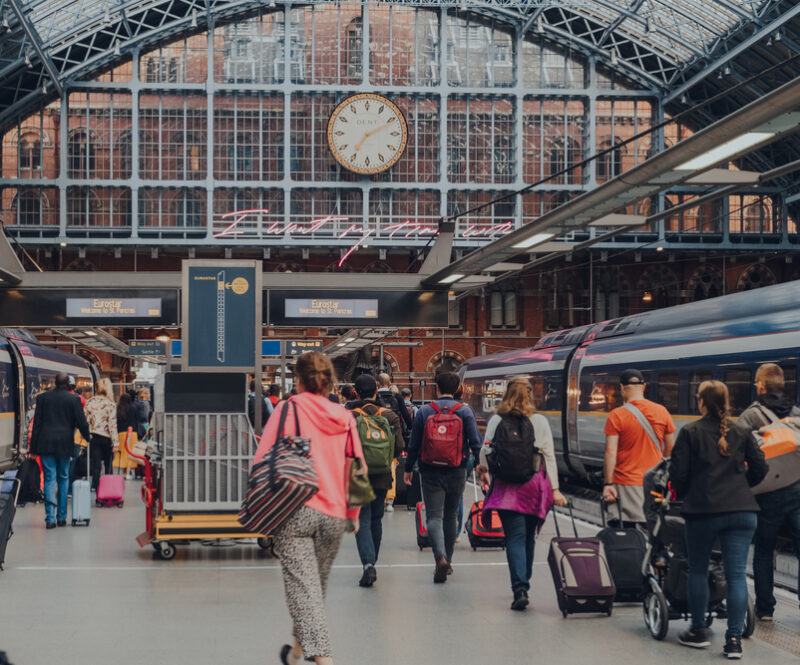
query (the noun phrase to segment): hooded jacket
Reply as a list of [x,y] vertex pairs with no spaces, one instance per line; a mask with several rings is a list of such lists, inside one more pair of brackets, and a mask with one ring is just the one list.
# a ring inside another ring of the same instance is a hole
[[[360,508],[348,509],[345,488],[345,457],[364,457],[354,418],[351,413],[341,406],[333,403],[326,397],[307,392],[303,392],[279,403],[275,408],[274,414],[267,422],[252,464],[259,462],[274,444],[280,435],[299,435],[310,438],[311,454],[317,474],[319,490],[305,505],[310,508],[331,517],[341,519],[357,519]],[[288,411],[283,433],[277,432],[282,412],[291,404],[296,405],[300,428],[300,433],[296,431],[292,410]]]
[[760,404],[773,412],[780,419],[792,416],[800,416],[800,409],[794,404],[793,400],[780,393],[767,393],[762,395],[742,412],[737,421],[739,426],[752,431],[770,423],[769,419],[759,407]]

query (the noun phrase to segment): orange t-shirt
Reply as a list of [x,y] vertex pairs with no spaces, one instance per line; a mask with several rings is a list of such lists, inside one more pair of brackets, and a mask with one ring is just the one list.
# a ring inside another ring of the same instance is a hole
[[[654,444],[634,415],[624,407],[618,407],[609,414],[604,431],[605,435],[617,435],[619,439],[616,464],[613,476],[614,483],[621,485],[642,485],[644,473],[660,462],[663,456],[661,450],[656,449]],[[662,405],[643,399],[630,402],[641,411],[650,423],[663,446],[663,439],[666,434],[674,432],[676,428],[668,411]]]

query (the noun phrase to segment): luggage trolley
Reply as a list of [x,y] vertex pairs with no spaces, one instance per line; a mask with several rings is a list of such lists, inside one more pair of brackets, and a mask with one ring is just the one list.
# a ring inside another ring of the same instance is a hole
[[[247,485],[249,469],[257,440],[246,414],[246,405],[225,411],[208,412],[200,400],[187,407],[185,399],[175,407],[175,400],[166,399],[167,409],[154,414],[158,442],[151,441],[144,456],[133,452],[126,441],[126,448],[130,456],[144,463],[145,474],[141,492],[145,508],[145,531],[136,538],[141,548],[150,544],[162,560],[172,560],[175,556],[177,543],[222,539],[255,539],[260,548],[272,555],[272,538],[247,531],[236,519]],[[168,392],[170,388],[170,373],[166,373],[165,382]],[[220,374],[216,374],[214,387],[220,389]],[[191,379],[197,383],[196,373]]]

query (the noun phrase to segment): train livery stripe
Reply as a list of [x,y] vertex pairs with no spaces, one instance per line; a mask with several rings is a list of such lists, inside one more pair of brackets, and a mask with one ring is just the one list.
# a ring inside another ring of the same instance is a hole
[[92,377],[88,366],[68,365],[61,363],[43,359],[36,357],[24,356],[25,366],[28,367],[56,372],[64,372],[70,374],[75,374],[81,376]]
[[546,361],[542,362],[533,362],[522,365],[511,365],[509,366],[501,365],[494,367],[471,371],[468,369],[465,373],[464,380],[475,378],[497,378],[499,379],[522,374],[536,374],[544,372],[563,371],[565,365],[564,361]]
[[7,418],[12,418],[16,415],[15,414],[12,410],[11,412],[0,412],[0,419]]
[[648,348],[623,350],[601,353],[597,347],[602,347],[602,341],[588,347],[587,352],[581,362],[581,369],[618,363],[617,356],[624,354],[624,363],[631,366],[641,362],[676,361],[687,358],[702,358],[787,349],[797,349],[800,345],[800,331],[786,332],[721,339]]

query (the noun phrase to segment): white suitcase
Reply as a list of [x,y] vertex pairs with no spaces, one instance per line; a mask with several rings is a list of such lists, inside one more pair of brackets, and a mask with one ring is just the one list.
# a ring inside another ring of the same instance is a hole
[[76,480],[73,482],[72,495],[72,525],[74,526],[80,523],[84,523],[87,527],[90,522],[91,496],[91,488],[90,481],[86,480]]

